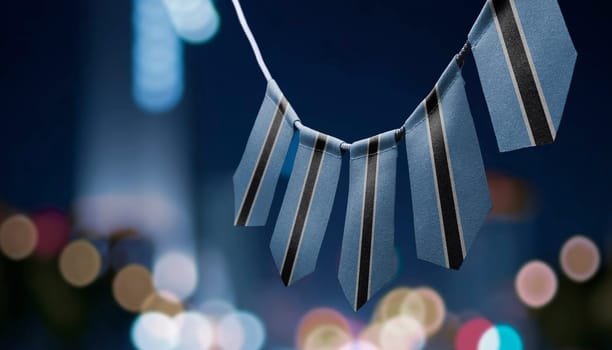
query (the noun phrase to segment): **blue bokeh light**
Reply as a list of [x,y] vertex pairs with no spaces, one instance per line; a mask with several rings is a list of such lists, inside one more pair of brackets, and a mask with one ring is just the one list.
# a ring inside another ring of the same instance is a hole
[[184,88],[183,63],[183,51],[181,43],[175,32],[168,14],[162,0],[134,0],[133,24],[134,28],[133,57],[133,95],[137,104],[146,111],[154,113],[160,113],[170,110],[181,100]]

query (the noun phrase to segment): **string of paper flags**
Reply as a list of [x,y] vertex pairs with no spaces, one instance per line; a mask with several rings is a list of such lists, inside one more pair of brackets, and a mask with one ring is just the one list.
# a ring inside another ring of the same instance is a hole
[[339,139],[312,129],[304,125],[270,74],[238,1],[232,0],[241,24],[268,84],[264,99],[234,177],[235,207],[235,226],[262,226],[266,224],[279,177],[294,134],[298,133],[299,143],[292,171],[271,241],[271,251],[284,283],[289,285],[314,271],[334,201],[344,154],[349,153],[349,194],[339,269],[339,280],[347,298],[356,310],[391,279],[395,271],[394,224],[397,148],[403,141],[407,152],[414,216],[414,228],[418,258],[452,269],[459,269],[490,210],[491,204],[481,152],[464,86],[461,69],[466,55],[473,53],[500,151],[553,143],[560,123],[577,55],[556,0],[487,0],[468,37],[468,42],[449,64],[432,90],[400,128],[349,144]]

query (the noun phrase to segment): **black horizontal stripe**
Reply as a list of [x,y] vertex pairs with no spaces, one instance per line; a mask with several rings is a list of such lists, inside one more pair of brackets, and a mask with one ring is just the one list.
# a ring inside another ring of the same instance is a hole
[[440,206],[442,219],[442,227],[446,244],[447,255],[450,269],[458,269],[461,265],[463,261],[463,256],[459,226],[457,219],[450,169],[448,162],[445,140],[438,97],[437,86],[429,95],[426,100],[426,108],[434,163],[435,171],[435,178],[438,189],[438,201]]
[[494,10],[494,14],[497,18],[503,39],[510,63],[510,72],[514,75],[518,90],[534,140],[536,145],[549,144],[553,142],[553,138],[543,104],[544,102],[538,91],[536,77],[531,67],[526,49],[527,43],[524,43],[520,34],[519,23],[515,17],[510,0],[492,0]]
[[280,131],[283,119],[286,112],[288,103],[286,99],[282,96],[276,110],[272,120],[258,160],[250,181],[242,204],[236,221],[236,226],[246,226],[247,222],[256,200],[257,195],[276,142],[277,137]]
[[319,133],[317,137],[314,149],[312,151],[312,155],[303,188],[301,197],[296,214],[290,238],[281,273],[281,277],[285,285],[289,285],[293,272],[297,255],[304,231],[316,185],[327,142],[327,136]]

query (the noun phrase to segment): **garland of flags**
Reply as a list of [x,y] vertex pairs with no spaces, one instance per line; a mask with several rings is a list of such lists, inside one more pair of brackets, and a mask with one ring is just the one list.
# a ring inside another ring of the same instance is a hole
[[330,216],[339,180],[343,155],[349,153],[349,194],[339,269],[339,281],[348,300],[356,311],[390,280],[395,273],[394,224],[397,148],[403,142],[407,151],[414,216],[414,229],[418,258],[452,269],[460,268],[491,207],[490,198],[480,148],[464,86],[461,68],[467,55],[473,52],[500,151],[504,152],[521,148],[553,143],[560,123],[577,55],[556,0],[487,0],[468,37],[468,41],[461,51],[450,63],[430,93],[400,128],[350,144],[305,126],[269,73],[253,35],[249,28],[238,0],[232,0],[239,19],[268,84],[265,96],[234,177],[235,201],[235,226],[262,226],[266,224],[277,184],[294,132],[299,134],[299,144],[293,168],[271,241],[271,251],[283,281],[287,286],[313,272]]

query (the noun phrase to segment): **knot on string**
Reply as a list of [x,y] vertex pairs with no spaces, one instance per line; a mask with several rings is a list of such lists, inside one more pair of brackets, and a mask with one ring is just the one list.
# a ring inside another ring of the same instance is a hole
[[472,50],[471,42],[467,41],[462,48],[455,58],[458,65],[461,67],[463,66],[466,56],[470,54]]

